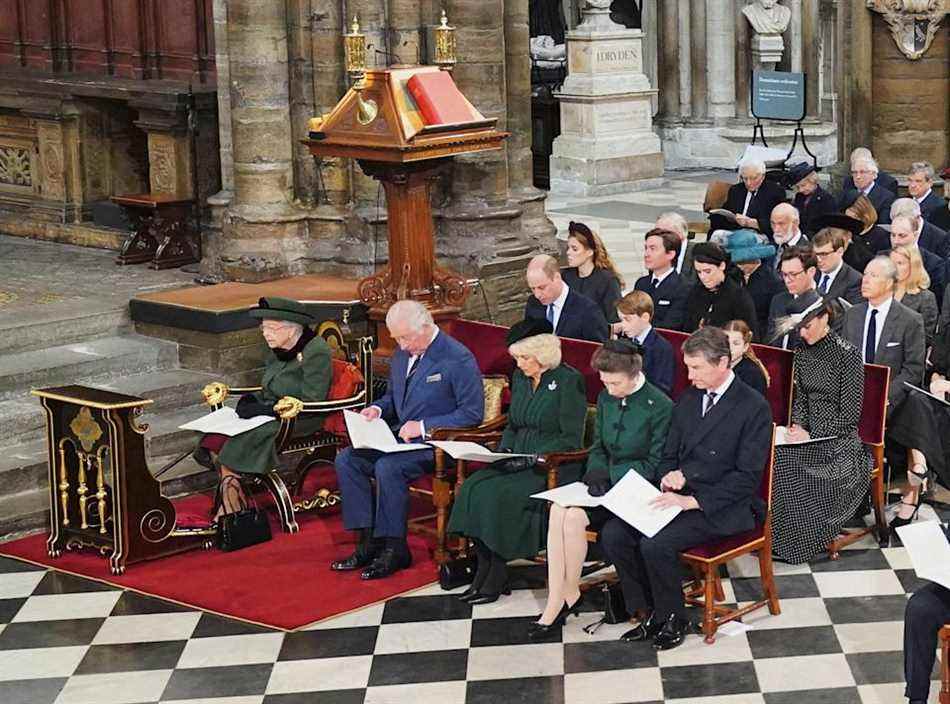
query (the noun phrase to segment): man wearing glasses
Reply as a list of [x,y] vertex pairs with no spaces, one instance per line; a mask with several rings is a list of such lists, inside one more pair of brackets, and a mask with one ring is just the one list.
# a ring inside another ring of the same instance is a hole
[[797,332],[793,330],[776,340],[777,323],[791,314],[802,311],[819,298],[816,288],[817,259],[810,247],[793,247],[782,251],[779,268],[787,292],[776,294],[772,299],[769,311],[768,335],[766,339],[768,343],[790,350],[795,348],[799,340]]
[[[879,171],[877,163],[872,157],[852,159],[851,166],[851,174],[855,190],[868,197],[878,214],[877,224],[882,225],[890,222],[889,214],[891,205],[895,199],[895,194],[876,183]],[[840,210],[845,210],[845,204],[853,201],[856,196],[852,193],[845,191],[839,199]]]

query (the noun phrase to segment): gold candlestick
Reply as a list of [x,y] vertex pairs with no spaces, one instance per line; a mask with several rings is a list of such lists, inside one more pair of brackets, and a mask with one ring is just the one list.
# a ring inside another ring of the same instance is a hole
[[435,45],[435,52],[434,63],[444,70],[451,71],[457,61],[456,52],[457,45],[456,42],[455,27],[449,25],[447,15],[443,8],[441,15],[441,21],[439,26],[434,29]]
[[345,60],[346,70],[353,82],[353,89],[356,93],[358,104],[357,118],[360,124],[367,125],[375,119],[378,113],[378,106],[372,99],[364,100],[361,93],[365,89],[366,49],[366,37],[360,30],[358,16],[354,16],[350,32],[344,35]]

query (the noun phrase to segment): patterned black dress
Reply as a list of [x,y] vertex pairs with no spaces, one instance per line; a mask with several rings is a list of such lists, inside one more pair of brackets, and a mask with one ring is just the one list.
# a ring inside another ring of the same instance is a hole
[[772,508],[773,552],[787,562],[794,564],[806,562],[822,551],[855,513],[864,498],[869,485],[872,455],[859,439],[857,430],[862,405],[864,372],[861,355],[853,345],[830,332],[814,345],[801,347],[795,352],[794,373],[795,389],[790,422],[800,424],[813,438],[833,436],[830,440],[798,445],[784,445],[776,448]]

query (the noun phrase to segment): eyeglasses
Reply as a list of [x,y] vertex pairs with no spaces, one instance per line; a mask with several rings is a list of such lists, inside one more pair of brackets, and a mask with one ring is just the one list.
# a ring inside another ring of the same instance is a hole
[[873,171],[864,169],[859,169],[855,170],[851,170],[850,174],[854,175],[867,174],[875,173]]
[[797,278],[806,272],[803,269],[796,272],[790,272],[782,271],[781,275],[784,280],[792,280]]
[[827,251],[821,252],[817,251],[813,251],[814,255],[819,259],[823,259],[839,251],[839,249],[834,249]]

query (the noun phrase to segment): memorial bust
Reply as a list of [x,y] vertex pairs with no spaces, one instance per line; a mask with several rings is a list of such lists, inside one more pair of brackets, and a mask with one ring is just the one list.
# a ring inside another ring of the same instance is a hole
[[791,16],[791,10],[781,5],[775,0],[756,0],[751,4],[745,6],[742,11],[757,34],[782,34],[788,26]]

